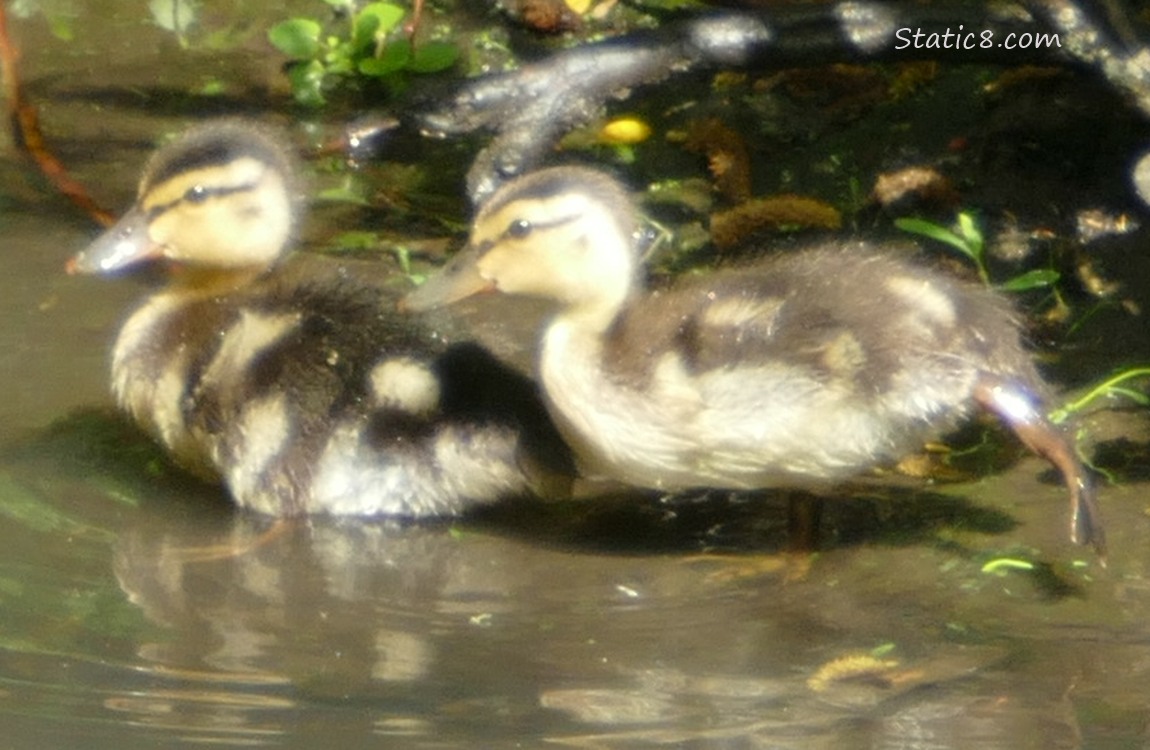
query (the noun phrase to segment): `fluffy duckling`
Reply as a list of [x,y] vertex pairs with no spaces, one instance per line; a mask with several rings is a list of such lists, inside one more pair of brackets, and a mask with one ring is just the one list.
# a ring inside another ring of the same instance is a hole
[[1072,539],[1104,552],[1104,537],[1089,477],[1066,438],[1045,419],[1037,395],[1044,387],[1021,341],[1019,325],[1008,304],[997,294],[878,252],[859,242],[782,254],[742,267],[726,268],[659,291],[644,290],[635,246],[636,210],[625,188],[605,175],[585,168],[557,167],[526,175],[497,191],[475,217],[468,247],[444,270],[405,300],[410,309],[427,309],[485,290],[552,299],[558,309],[542,334],[537,366],[548,407],[584,471],[642,487],[675,490],[700,486],[737,489],[782,488],[821,490],[881,464],[897,461],[969,417],[977,405],[995,413],[1030,447],[1059,468],[1070,490]]
[[564,473],[565,451],[531,382],[504,367],[476,345],[444,343],[442,334],[396,312],[397,300],[374,265],[301,255],[286,258],[300,212],[295,165],[279,134],[249,122],[229,118],[196,126],[155,154],[145,168],[135,204],[119,222],[69,262],[69,272],[106,274],[157,266],[167,283],[146,298],[121,328],[112,355],[112,385],[117,403],[140,425],[163,444],[179,464],[206,479],[222,479],[239,506],[273,515],[330,514],[423,516],[453,514],[480,503],[551,490]]

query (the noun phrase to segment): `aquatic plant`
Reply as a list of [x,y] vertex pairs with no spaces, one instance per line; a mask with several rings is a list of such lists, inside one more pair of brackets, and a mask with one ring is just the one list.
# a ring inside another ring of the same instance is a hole
[[405,29],[401,23],[407,14],[406,8],[387,2],[371,2],[358,8],[355,0],[324,0],[325,5],[335,10],[335,19],[343,23],[328,24],[315,17],[294,17],[278,23],[267,32],[269,41],[290,59],[288,74],[295,99],[306,106],[318,107],[326,103],[328,94],[340,88],[367,80],[379,81],[390,87],[402,86],[406,73],[437,73],[452,67],[459,55],[458,46],[451,41],[431,40],[414,43],[412,29]]
[[[972,261],[981,280],[988,285],[992,284],[985,257],[985,239],[972,212],[963,211],[958,214],[954,228],[948,228],[927,220],[909,217],[897,219],[894,224],[901,230],[926,237],[948,245]],[[1052,268],[1030,270],[997,285],[1002,291],[1019,292],[1052,286],[1058,282],[1060,274]]]

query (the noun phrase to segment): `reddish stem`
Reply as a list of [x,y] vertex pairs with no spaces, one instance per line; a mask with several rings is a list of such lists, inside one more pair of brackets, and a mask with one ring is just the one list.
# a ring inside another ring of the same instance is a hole
[[0,0],[0,84],[3,90],[15,144],[31,158],[43,176],[61,193],[80,209],[103,226],[110,226],[114,221],[114,216],[99,206],[80,183],[69,176],[62,163],[48,149],[43,136],[37,111],[24,94],[18,71],[19,53],[8,34],[6,11],[6,3]]

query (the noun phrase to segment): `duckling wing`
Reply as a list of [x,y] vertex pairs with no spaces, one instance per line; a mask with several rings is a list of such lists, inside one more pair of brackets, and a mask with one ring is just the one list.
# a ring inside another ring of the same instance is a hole
[[[1021,340],[1018,321],[1007,303],[993,292],[859,245],[829,247],[782,255],[747,267],[723,270],[667,293],[664,306],[679,308],[669,315],[678,321],[672,335],[674,347],[695,372],[767,366],[785,368],[860,398],[878,398],[901,393],[909,402],[915,388],[947,402],[970,401],[976,373],[1003,374],[1037,388],[1040,382]],[[946,397],[932,383],[957,389]]]
[[226,294],[166,292],[148,301],[125,326],[116,347],[114,374],[118,399],[142,424],[165,443],[182,464],[222,478],[240,506],[275,515],[310,513],[425,516],[457,513],[477,503],[533,492],[540,481],[558,487],[549,471],[562,474],[567,455],[547,416],[533,384],[473,345],[448,343],[442,330],[430,331],[418,321],[395,311],[396,294],[371,281],[370,269],[332,262],[299,274],[293,266]]
[[811,250],[778,256],[747,267],[726,269],[652,295],[615,327],[605,357],[618,377],[658,388],[672,361],[682,371],[680,381],[696,391],[694,413],[672,429],[694,445],[699,474],[727,475],[730,484],[791,484],[806,480],[836,480],[905,455],[938,433],[951,428],[971,410],[973,392],[981,373],[1002,373],[1030,385],[1038,382],[1008,307],[990,293],[858,246]]
[[395,313],[398,296],[348,274],[339,286],[292,286],[285,303],[306,311],[295,330],[267,351],[251,369],[246,386],[253,395],[287,393],[294,437],[276,471],[304,489],[298,494],[313,512],[423,516],[456,513],[475,503],[531,493],[537,481],[546,482],[562,470],[565,454],[532,384],[473,344],[452,342],[454,332],[427,330],[418,319]]

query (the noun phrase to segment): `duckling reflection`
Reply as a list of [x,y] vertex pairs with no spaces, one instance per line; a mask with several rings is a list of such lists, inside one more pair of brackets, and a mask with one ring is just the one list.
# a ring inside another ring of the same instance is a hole
[[876,466],[896,461],[968,418],[978,405],[997,414],[1024,442],[1059,468],[1070,490],[1072,540],[1105,552],[1104,536],[1089,477],[1068,440],[1044,418],[1039,402],[1045,387],[1022,344],[1018,322],[1005,301],[987,289],[966,284],[857,243],[771,257],[749,266],[718,271],[665,290],[643,291],[633,241],[637,212],[624,188],[606,175],[584,168],[561,167],[538,171],[502,187],[475,217],[468,248],[443,273],[407,298],[409,308],[427,310],[485,290],[550,299],[560,307],[542,335],[537,369],[550,411],[585,472],[639,486],[671,491],[700,486],[739,489],[779,487],[823,490]]
[[[815,582],[715,580],[711,563],[690,566],[664,554],[596,554],[601,522],[557,513],[571,505],[524,503],[521,509],[494,508],[493,518],[457,525],[335,518],[277,521],[252,515],[207,513],[202,505],[177,500],[144,504],[115,538],[114,565],[120,587],[163,631],[140,642],[138,671],[149,679],[120,710],[138,712],[143,722],[233,738],[248,729],[274,731],[327,721],[334,736],[404,732],[404,747],[460,735],[462,746],[546,745],[541,735],[603,735],[599,742],[555,742],[585,747],[698,741],[712,747],[717,737],[753,737],[764,746],[795,734],[795,747],[808,747],[812,736],[826,736],[825,746],[852,746],[862,717],[883,716],[950,707],[941,728],[986,721],[978,706],[1001,704],[1003,673],[979,674],[1003,654],[923,637],[968,611],[970,600],[924,584],[947,554],[936,548],[852,548]],[[885,641],[915,645],[898,680],[846,683],[815,693],[806,684],[819,665],[855,644]],[[543,544],[505,534],[507,521],[534,515],[559,539],[580,538],[579,544]],[[654,502],[644,522],[633,501],[620,499],[616,511],[640,540],[665,524]],[[710,524],[679,528],[679,545],[693,545]],[[898,572],[874,584],[876,553]],[[247,554],[212,554],[212,550],[246,548]],[[948,691],[946,683],[960,679],[964,686]],[[714,504],[700,503],[700,512],[710,515]]]
[[121,408],[165,446],[179,464],[201,477],[222,480],[239,506],[268,514],[287,516],[313,513],[422,516],[452,514],[499,498],[549,492],[561,488],[566,469],[565,449],[550,425],[534,386],[474,345],[445,343],[445,335],[395,313],[396,299],[376,265],[297,255],[286,259],[301,213],[295,165],[279,133],[246,121],[227,119],[196,126],[154,155],[143,172],[136,203],[120,222],[70,262],[69,271],[102,274],[159,266],[168,284],[148,297],[121,328],[112,355],[113,391]]

